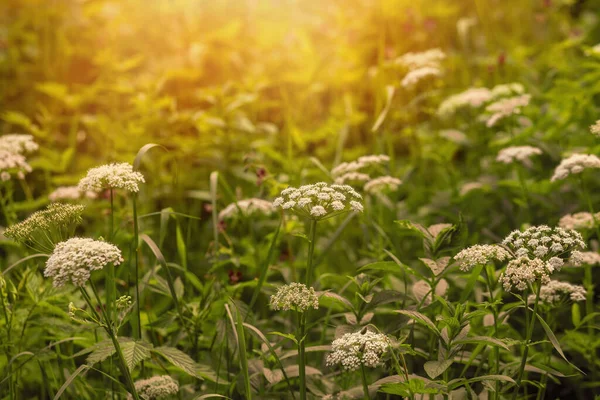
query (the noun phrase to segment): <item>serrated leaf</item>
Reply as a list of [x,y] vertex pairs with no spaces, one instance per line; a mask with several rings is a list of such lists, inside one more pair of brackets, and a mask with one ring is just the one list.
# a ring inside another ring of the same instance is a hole
[[108,358],[112,356],[116,351],[112,342],[110,339],[106,339],[92,346],[92,351],[86,360],[87,364],[92,365],[103,361]]
[[453,360],[443,360],[441,361],[429,361],[424,364],[424,368],[426,372],[431,379],[434,379],[440,375],[448,368],[453,364]]
[[172,364],[185,372],[190,375],[199,378],[205,378],[199,372],[200,368],[198,364],[190,357],[179,349],[171,347],[162,346],[151,349],[152,352],[160,355],[166,359]]
[[141,341],[129,341],[121,344],[121,349],[126,363],[130,371],[131,371],[142,361],[150,357],[150,352],[153,347],[152,344]]

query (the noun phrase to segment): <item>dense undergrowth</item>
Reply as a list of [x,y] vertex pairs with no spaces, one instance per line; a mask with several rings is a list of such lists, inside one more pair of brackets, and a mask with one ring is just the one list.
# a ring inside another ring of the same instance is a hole
[[5,0],[0,9],[0,399],[202,399],[206,398],[257,399],[516,399],[593,398],[600,389],[598,301],[600,219],[599,139],[600,1],[501,0],[204,1]]

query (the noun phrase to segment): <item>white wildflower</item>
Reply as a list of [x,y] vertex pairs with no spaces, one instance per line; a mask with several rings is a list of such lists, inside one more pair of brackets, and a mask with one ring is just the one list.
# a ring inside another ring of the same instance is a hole
[[[594,227],[594,217],[591,213],[587,212],[579,212],[577,213],[564,215],[560,219],[557,225],[565,229],[572,229],[576,230],[593,229]],[[596,213],[595,216],[596,220],[600,222],[600,213]]]
[[[136,381],[134,384],[136,391],[140,397],[145,400],[156,400],[165,398],[177,394],[179,391],[179,384],[174,379],[167,375],[161,376],[154,376],[150,378]],[[134,398],[129,393],[128,400]]]
[[[340,164],[331,170],[332,177],[337,178],[347,174],[368,168],[373,166],[385,164],[389,162],[390,157],[386,155],[369,155],[365,156],[360,156],[357,160],[349,162],[344,162]],[[360,180],[368,180],[369,178],[365,179],[357,179]]]
[[570,261],[570,265],[575,266],[579,265],[584,264],[592,266],[596,265],[600,265],[600,255],[596,252],[582,252],[574,251],[571,257]]
[[465,145],[469,144],[469,140],[467,136],[464,132],[454,129],[447,129],[445,130],[441,130],[439,133],[441,137],[446,139],[456,144],[461,145]]
[[[581,285],[573,285],[567,282],[553,280],[551,280],[540,288],[540,302],[550,305],[555,305],[567,297],[572,301],[585,301],[586,290]],[[534,304],[536,295],[532,294],[528,296],[528,303]]]
[[531,162],[530,157],[542,154],[542,151],[538,148],[530,146],[513,146],[502,149],[498,154],[496,160],[497,162],[501,162],[506,164],[510,164],[516,161],[521,163],[526,166],[531,167]]
[[504,248],[498,245],[474,245],[459,252],[453,259],[457,262],[461,271],[469,271],[479,265],[485,265],[493,260],[497,260],[501,262],[512,258],[512,255]]
[[499,120],[512,115],[521,113],[521,108],[526,106],[530,103],[531,95],[521,95],[515,97],[505,98],[497,101],[487,106],[486,111],[493,113],[487,120],[486,127],[493,127]]
[[221,220],[232,218],[238,216],[241,211],[243,215],[248,216],[256,213],[268,215],[272,213],[274,209],[274,204],[265,200],[257,198],[250,198],[248,199],[240,200],[227,206],[219,212],[218,219]]
[[[288,188],[282,191],[280,196],[272,203],[276,207],[280,207],[285,210],[289,210],[299,215],[318,220],[328,218],[347,211],[363,211],[363,207],[359,200],[363,197],[350,186],[338,184],[329,185],[323,182],[310,185],[305,185],[298,188]],[[299,199],[296,201],[291,199],[293,198]]]
[[349,172],[336,178],[335,179],[335,183],[338,184],[342,184],[348,182],[348,181],[353,182],[361,182],[368,181],[372,178],[367,174],[362,173],[358,172]]
[[514,288],[521,291],[526,290],[529,284],[533,284],[536,280],[540,280],[542,284],[549,282],[551,272],[548,268],[548,264],[538,258],[530,259],[527,255],[511,260],[508,264],[504,273],[500,276],[499,280],[506,291],[512,291]]
[[562,160],[556,168],[550,181],[562,180],[573,174],[578,174],[589,168],[600,168],[600,158],[594,155],[582,154],[574,154],[567,158]]
[[355,333],[347,333],[332,342],[332,352],[326,356],[326,365],[329,366],[341,365],[344,370],[357,370],[363,365],[367,367],[376,368],[380,363],[380,359],[390,345],[390,340],[383,334],[372,332],[365,329]]
[[440,62],[446,58],[446,54],[438,48],[434,48],[423,52],[416,52],[418,53],[410,52],[405,54],[401,56],[395,60],[396,64],[402,65],[412,70],[414,69],[421,68],[427,66],[438,66]]
[[0,177],[2,181],[8,181],[13,173],[20,179],[23,179],[25,173],[31,172],[32,168],[27,162],[25,155],[38,149],[39,146],[35,143],[32,135],[10,134],[0,136]]
[[445,99],[440,105],[437,112],[442,117],[448,117],[456,113],[456,111],[464,107],[478,108],[492,98],[492,94],[490,90],[486,88],[470,88],[465,91],[451,96]]
[[377,178],[372,179],[365,184],[363,188],[365,192],[374,194],[386,191],[396,191],[401,184],[403,184],[401,180],[394,177],[388,176],[382,176]]
[[53,202],[64,200],[78,200],[84,198],[90,199],[94,199],[97,197],[97,193],[92,191],[81,192],[78,186],[63,186],[58,188],[48,195],[49,200]]
[[53,252],[47,261],[44,276],[53,278],[53,285],[56,287],[64,286],[70,279],[75,286],[84,286],[89,279],[92,271],[101,269],[111,263],[116,266],[123,262],[120,250],[114,245],[106,242],[85,238],[72,238],[66,241],[58,243]]
[[595,135],[595,136],[600,137],[600,120],[597,120],[594,124],[590,126],[590,132]]
[[295,282],[279,287],[275,295],[272,295],[270,299],[270,305],[272,309],[285,311],[292,310],[299,312],[304,312],[311,308],[318,309],[319,301],[314,289],[303,284]]
[[139,172],[133,170],[133,165],[126,163],[113,163],[90,169],[85,177],[81,179],[78,186],[81,191],[91,191],[98,192],[105,188],[116,189],[123,189],[127,191],[137,193],[139,190],[139,183],[145,183],[144,176]]
[[523,232],[517,231],[513,231],[504,239],[503,244],[512,250],[519,256],[528,256],[538,258],[536,254],[541,252],[540,247],[544,247],[548,250],[543,258],[545,260],[555,257],[565,258],[573,251],[585,248],[586,246],[580,233],[571,229],[566,229],[559,227],[551,228],[545,225],[540,225],[529,228]]
[[442,71],[437,67],[426,66],[413,70],[409,71],[405,76],[401,82],[402,87],[411,87],[415,85],[422,80],[428,77],[437,77],[442,75]]

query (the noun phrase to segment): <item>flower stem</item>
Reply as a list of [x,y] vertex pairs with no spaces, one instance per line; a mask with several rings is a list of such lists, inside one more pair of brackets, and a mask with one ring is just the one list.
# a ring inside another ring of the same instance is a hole
[[[525,346],[516,382],[516,387],[512,397],[513,400],[517,398],[518,394],[521,384],[527,359],[528,351],[532,336],[536,318],[540,294],[542,285],[539,281],[538,287],[536,293],[535,301],[532,315],[529,322],[526,335]],[[529,307],[527,303],[527,295],[524,299],[525,305],[525,311],[527,315],[528,313]]]
[[316,230],[317,220],[311,218],[310,222],[309,241],[309,245],[307,262],[307,266],[305,280],[305,284],[309,287],[311,284],[313,269],[313,258],[315,242],[316,234]]
[[[9,399],[11,400],[15,398],[14,383],[12,375],[12,367],[11,361],[12,357],[10,349],[11,347],[11,322],[12,318],[9,318],[8,311],[4,302],[4,298],[2,288],[3,283],[0,282],[0,303],[2,307],[3,312],[6,325],[6,330],[7,344],[5,347],[5,352],[7,359],[7,374],[9,381]],[[8,293],[7,298],[8,300]]]
[[300,396],[300,400],[306,400],[306,384],[305,365],[306,361],[305,350],[305,342],[304,338],[305,334],[305,323],[306,321],[304,312],[298,312],[298,334],[297,338],[298,346],[298,356],[299,376]]
[[[108,314],[104,312],[100,303],[100,312],[104,320],[104,325],[103,327],[110,338],[112,342],[119,361],[119,366],[134,400],[140,400],[139,394],[138,395],[121,348],[117,338],[117,335],[113,328],[113,324]],[[79,288],[90,309],[99,322],[103,319],[101,317],[97,312],[89,296],[84,288]],[[95,296],[96,300],[100,302],[100,298],[92,280],[90,280],[90,285]]]
[[369,390],[367,380],[365,368],[364,364],[361,364],[361,373],[362,383],[364,395],[364,399],[366,400],[370,400]]
[[[493,319],[493,326],[494,330],[493,337],[497,339],[498,327],[498,312],[497,308],[495,304],[495,300],[493,292],[493,279],[491,271],[488,268],[488,264],[484,268],[486,275],[488,288],[490,297],[490,301],[492,305]],[[498,345],[493,347],[494,357],[494,367],[492,371],[492,375],[497,375],[499,370],[500,364],[499,355],[499,349]],[[499,391],[499,381],[495,381],[495,390],[492,396],[492,400],[497,400]]]
[[134,275],[134,281],[136,296],[136,307],[137,319],[136,323],[135,336],[137,339],[141,339],[141,328],[142,330],[141,321],[140,303],[139,280],[139,230],[137,214],[137,195],[133,194],[133,221],[134,235],[133,239],[134,257],[135,268]]
[[[105,287],[106,295],[106,311],[111,321],[115,321],[114,306],[116,298],[115,268],[111,262],[105,269],[106,271]],[[109,189],[110,193],[110,207],[109,230],[108,240],[111,242],[114,228],[114,203],[113,188]]]

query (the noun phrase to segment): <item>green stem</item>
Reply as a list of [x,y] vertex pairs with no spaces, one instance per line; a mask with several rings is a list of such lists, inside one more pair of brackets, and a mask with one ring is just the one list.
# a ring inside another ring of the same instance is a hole
[[297,338],[298,344],[298,356],[299,376],[300,396],[300,400],[306,400],[306,384],[305,365],[306,361],[305,348],[305,342],[304,338],[305,334],[305,326],[306,320],[304,312],[297,312],[298,316],[298,334]]
[[364,399],[366,400],[370,400],[369,390],[367,380],[365,368],[364,364],[361,364],[361,377],[364,395]]
[[139,250],[140,252],[139,243],[139,229],[137,213],[137,195],[134,194],[133,199],[133,220],[134,236],[133,240],[135,269],[134,274],[134,281],[136,296],[136,302],[137,324],[135,332],[135,336],[137,339],[141,339],[141,328],[142,330],[141,321],[140,301],[139,282]]
[[[81,292],[88,305],[95,316],[100,322],[103,316],[105,325],[103,326],[106,332],[110,337],[119,361],[119,366],[129,388],[134,400],[141,400],[136,390],[132,377],[130,373],[115,331],[114,329],[108,313],[102,311],[102,307],[100,307],[101,316],[97,313],[91,301],[91,299],[84,288],[80,288]],[[100,297],[91,278],[89,282],[95,297],[97,301],[100,301]]]
[[[528,354],[529,346],[530,345],[536,318],[542,284],[539,281],[533,310],[533,313],[530,319],[526,335],[525,346],[516,382],[516,387],[512,397],[513,400],[517,398],[519,390],[520,389],[523,376]],[[528,300],[526,296],[524,299],[525,303],[525,311],[527,315],[528,313],[529,307],[527,303]]]
[[[5,345],[5,352],[7,360],[7,374],[9,381],[9,399],[11,400],[15,398],[15,394],[14,383],[12,376],[12,364],[10,363],[12,356],[10,349],[11,343],[11,325],[7,310],[4,301],[3,293],[2,288],[2,283],[0,283],[0,303],[2,307],[3,312],[6,325],[6,330],[7,342]],[[8,294],[7,297],[8,300]]]
[[523,197],[526,204],[526,216],[527,222],[530,222],[531,214],[530,195],[529,197],[528,191],[524,177],[521,169],[518,165],[516,169],[517,170],[517,174],[518,178],[521,188]]
[[[493,278],[488,268],[487,264],[484,268],[486,273],[487,283],[490,296],[490,301],[492,305],[493,319],[494,317],[493,326],[494,332],[493,337],[496,338],[498,337],[498,312],[497,308],[495,304],[495,300],[493,292]],[[500,367],[499,353],[499,349],[498,345],[493,347],[494,357],[494,368],[492,371],[492,375],[497,375]],[[495,390],[492,396],[492,400],[497,400],[499,391],[499,381],[495,381]]]
[[313,257],[315,244],[317,220],[311,218],[310,222],[309,241],[309,245],[307,263],[306,275],[305,280],[305,284],[310,287],[312,277],[313,269]]
[[[115,271],[115,266],[111,263],[105,268],[106,272],[105,288],[106,294],[106,311],[111,321],[115,320],[114,310],[115,306],[116,294]],[[110,207],[109,230],[108,241],[111,241],[113,233],[114,227],[114,202],[113,189],[110,189]],[[102,304],[99,305],[102,307]]]
[[[593,311],[594,303],[594,291],[593,278],[591,266],[586,264],[584,267],[585,278],[584,276],[584,283],[586,291],[586,315],[590,315]],[[600,225],[597,220],[591,198],[589,192],[582,175],[580,173],[579,178],[582,192],[588,207],[589,212],[592,216],[593,224],[596,231],[597,240],[600,240]],[[592,368],[592,376],[595,381],[597,373],[595,367],[595,351],[590,353],[590,357]],[[595,332],[592,325],[588,323],[588,332],[589,340],[594,341]]]

